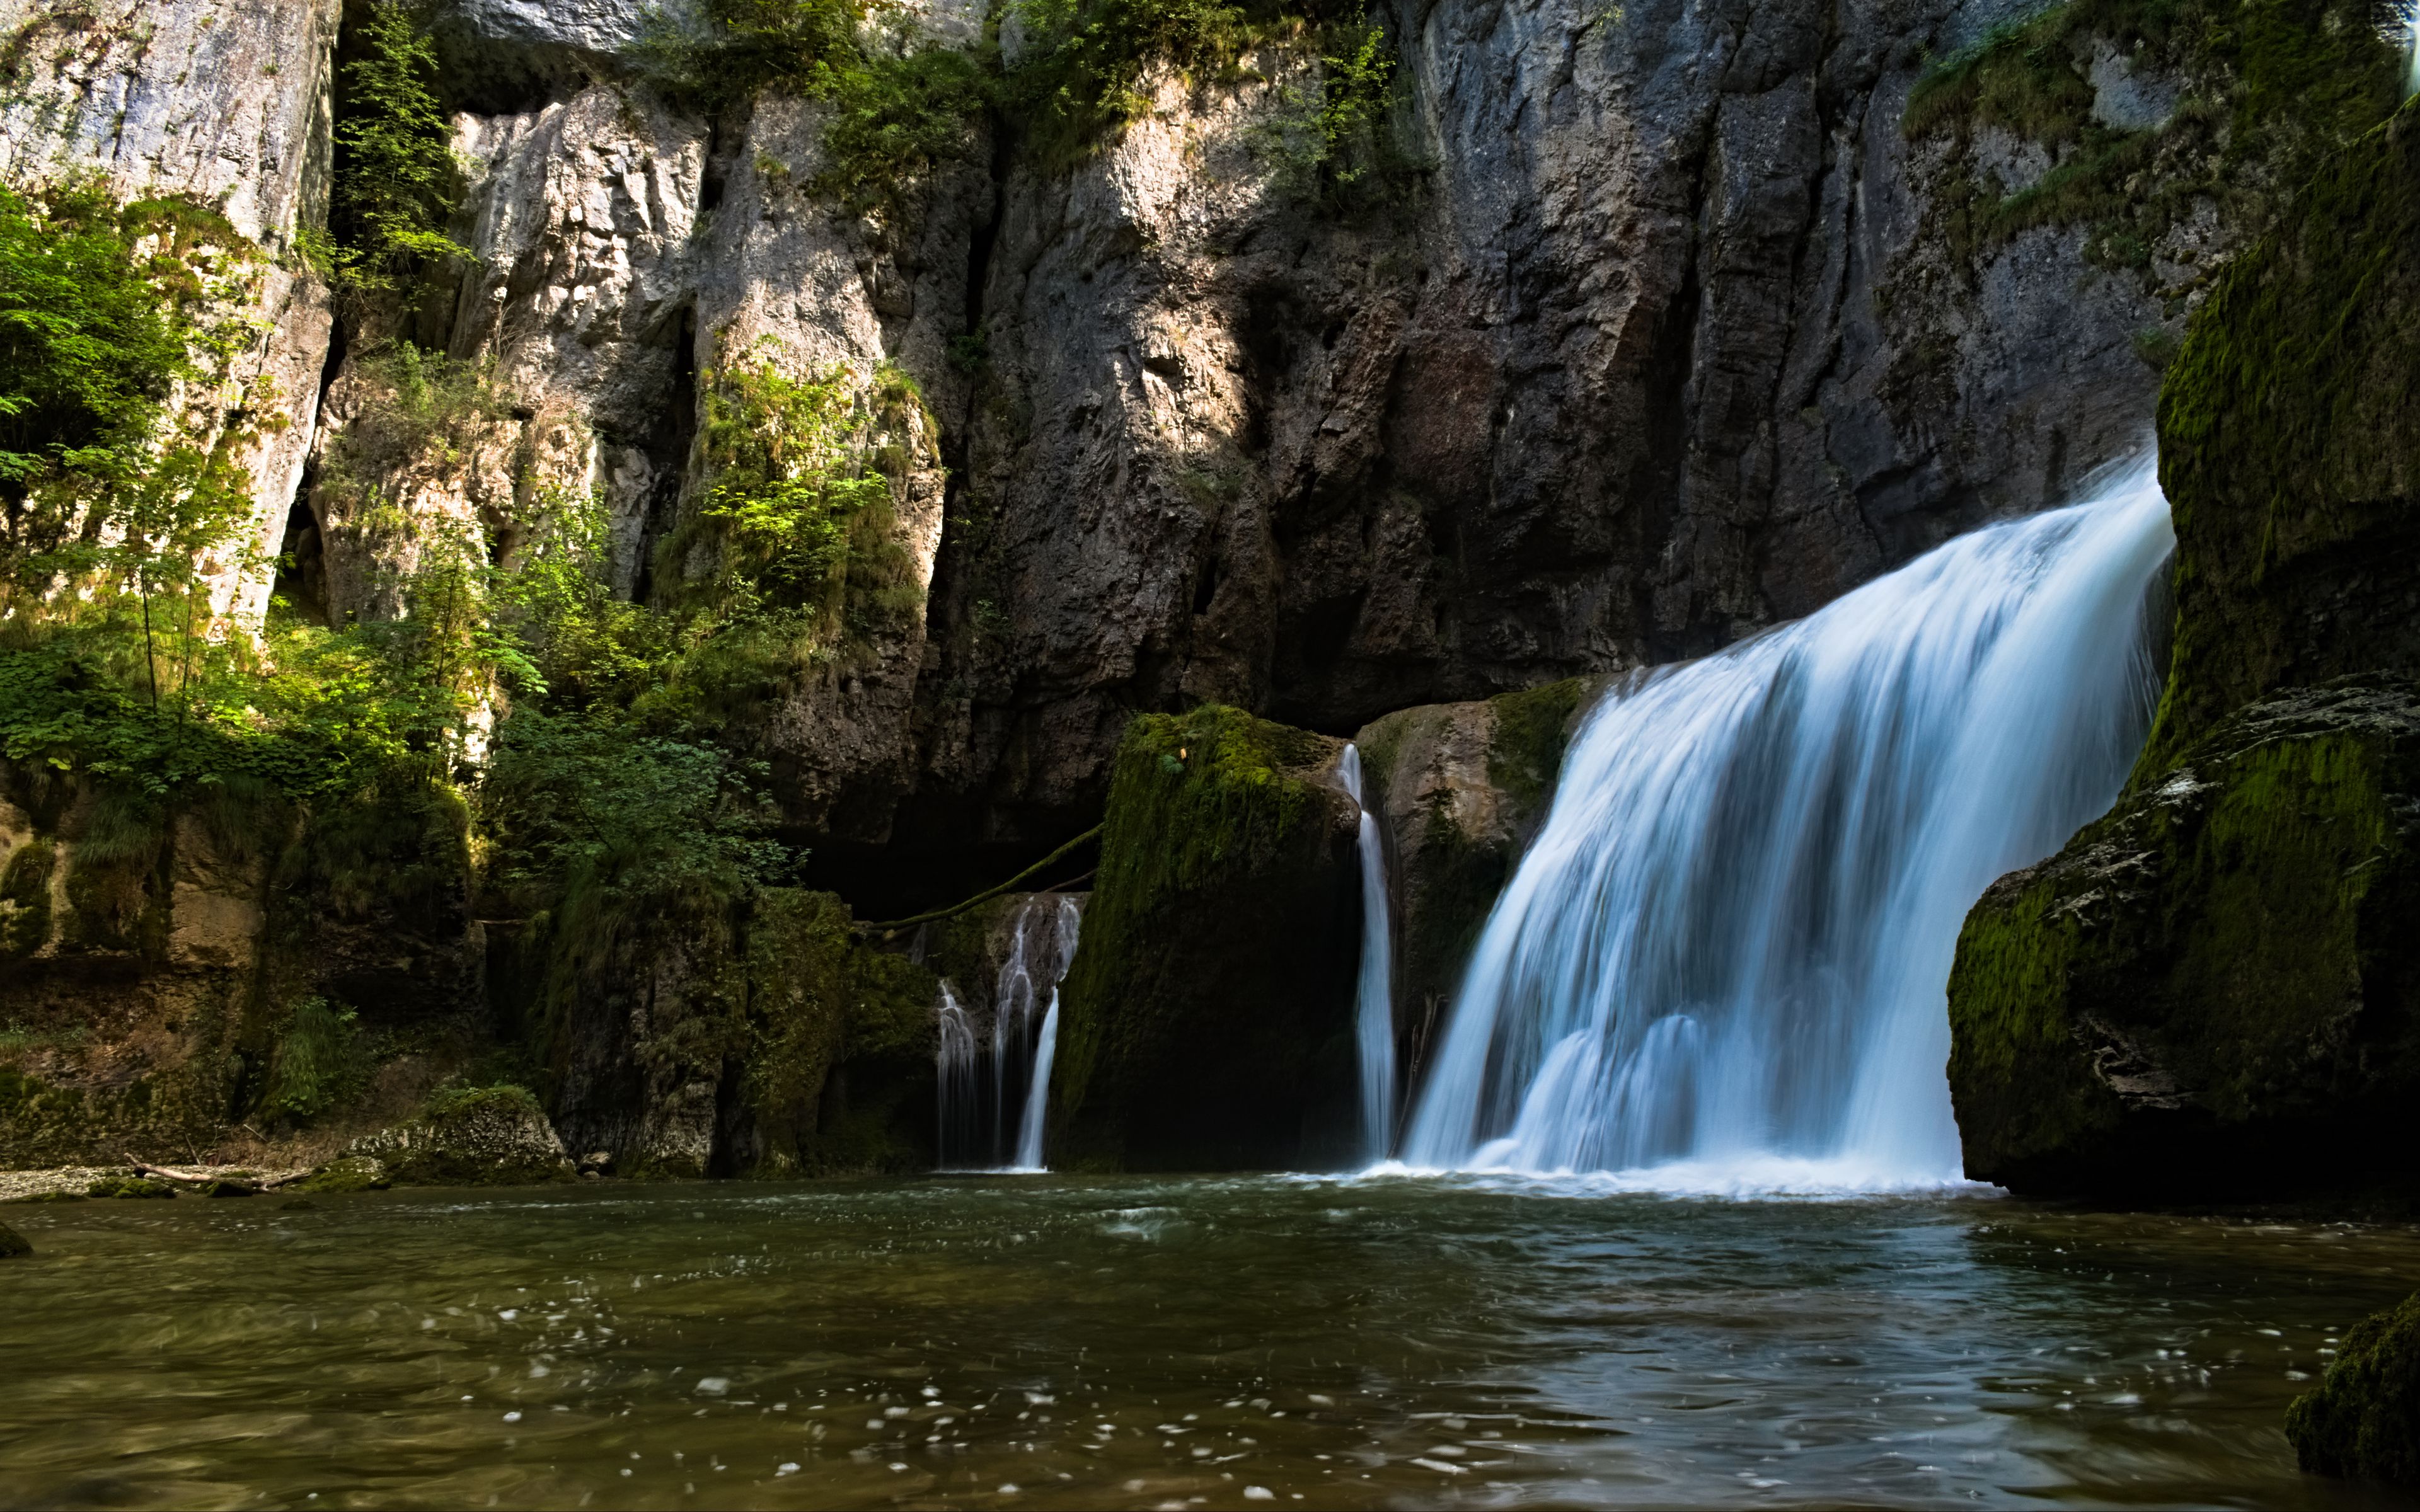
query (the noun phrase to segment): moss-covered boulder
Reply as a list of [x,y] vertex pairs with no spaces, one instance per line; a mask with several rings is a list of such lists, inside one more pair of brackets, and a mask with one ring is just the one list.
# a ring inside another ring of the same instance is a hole
[[85,1196],[95,1198],[118,1198],[142,1199],[173,1197],[177,1191],[170,1183],[132,1176],[109,1176],[96,1180],[88,1186]]
[[2271,691],[2379,670],[2420,671],[2420,111],[2411,106],[2327,162],[2267,236],[2231,266],[2196,316],[2163,386],[2158,421],[2162,477],[2178,532],[2175,640],[2168,688],[2138,777],[2160,772],[2229,712]]
[[0,1225],[0,1259],[26,1256],[33,1253],[31,1244],[14,1230],[4,1225]]
[[1399,1064],[1417,1069],[1488,916],[1547,811],[1568,742],[1607,679],[1570,679],[1482,701],[1418,706],[1383,717],[1355,735],[1365,767],[1365,800],[1386,820],[1395,957],[1392,980],[1399,1031]]
[[2162,477],[2177,523],[2174,653],[2155,730],[2118,805],[2047,862],[1997,882],[1966,920],[1949,988],[1952,1088],[1970,1175],[2036,1191],[2094,1191],[2160,1198],[2275,1196],[2415,1183],[2410,1099],[2419,1089],[2420,881],[2413,831],[2420,813],[2420,113],[2410,107],[2326,162],[2265,237],[2223,273],[2167,376],[2159,410]]
[[2395,1307],[2364,1319],[2345,1335],[2338,1354],[2317,1388],[2293,1401],[2285,1427],[2304,1472],[2404,1485],[2420,1485],[2420,1294]]
[[881,949],[860,938],[847,905],[834,894],[799,888],[610,887],[592,883],[577,889],[537,938],[520,947],[547,962],[528,974],[539,984],[539,1001],[522,1014],[535,1025],[558,1126],[579,1151],[605,1153],[617,1172],[637,1178],[871,1174],[929,1169],[935,1163],[936,978],[901,949]]
[[542,1107],[528,1089],[516,1086],[448,1088],[431,1097],[416,1120],[359,1141],[349,1153],[377,1160],[389,1181],[412,1185],[516,1185],[572,1180],[574,1168]]
[[1074,963],[1064,984],[1047,1155],[1053,1166],[1144,1169],[1263,1168],[1345,1159],[1356,1112],[1351,1013],[1358,945],[1357,810],[1333,781],[1342,743],[1213,704],[1182,716],[1140,716],[1131,723],[1115,758],[1099,868]]
[[2152,786],[2134,792],[2048,861],[1996,882],[1966,919],[1950,983],[1951,1081],[1969,1175],[2024,1190],[2159,1196],[2244,1196],[2408,1181],[2420,1170],[2420,1126],[2409,1114],[2420,1079],[2420,687],[2394,680],[2345,680],[2324,688],[2278,694],[2222,720]]

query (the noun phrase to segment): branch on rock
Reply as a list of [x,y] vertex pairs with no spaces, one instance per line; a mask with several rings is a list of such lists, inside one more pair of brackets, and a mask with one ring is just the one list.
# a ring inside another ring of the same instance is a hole
[[[1042,859],[1007,880],[952,906],[896,920],[880,922],[861,921],[854,926],[861,932],[890,933],[913,926],[951,918],[1012,890],[1019,884],[1039,874],[1080,847],[1097,838],[1105,826],[1096,825],[1063,844]],[[1089,872],[1075,880],[1079,881],[1093,874]]]

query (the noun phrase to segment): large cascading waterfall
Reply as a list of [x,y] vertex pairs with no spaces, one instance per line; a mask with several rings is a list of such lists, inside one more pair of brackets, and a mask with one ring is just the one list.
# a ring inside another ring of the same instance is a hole
[[1993,878],[2046,856],[2113,800],[2146,733],[2157,684],[2145,624],[2152,588],[2174,540],[2150,464],[2128,468],[2091,502],[1977,531],[1794,623],[1702,660],[1639,678],[1595,708],[1573,743],[1549,815],[1482,932],[1422,1088],[1401,1158],[1413,1168],[1617,1173],[1614,1181],[1660,1190],[1885,1190],[1943,1185],[1962,1175],[1947,1082],[1946,982],[1963,915]]
[[1348,743],[1340,764],[1340,779],[1360,811],[1357,842],[1363,904],[1363,930],[1356,1004],[1356,1027],[1364,1151],[1372,1162],[1383,1160],[1391,1147],[1396,1098],[1396,1059],[1391,981],[1391,936],[1383,830],[1364,791],[1364,777],[1357,748]]
[[1081,907],[1077,896],[1043,892],[1025,899],[1009,920],[1007,949],[992,986],[987,1044],[974,1011],[960,999],[957,985],[944,980],[936,1009],[939,1031],[938,1061],[941,1165],[947,1169],[1040,1169],[1049,1077],[1057,1039],[1059,986],[1072,963],[1079,936]]

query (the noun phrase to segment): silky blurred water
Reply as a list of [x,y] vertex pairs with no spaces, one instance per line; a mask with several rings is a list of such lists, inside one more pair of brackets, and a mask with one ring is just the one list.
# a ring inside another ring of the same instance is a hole
[[1038,1175],[823,1186],[611,1186],[489,1194],[366,1193],[288,1211],[275,1197],[10,1208],[38,1256],[0,1264],[0,1504],[116,1506],[1391,1506],[1658,1504],[2377,1504],[2377,1496],[2299,1476],[2278,1425],[2342,1328],[2420,1281],[2420,1237],[2410,1230],[2068,1212],[1984,1195],[1819,1202],[1688,1200],[1489,1179],[1078,1179]]

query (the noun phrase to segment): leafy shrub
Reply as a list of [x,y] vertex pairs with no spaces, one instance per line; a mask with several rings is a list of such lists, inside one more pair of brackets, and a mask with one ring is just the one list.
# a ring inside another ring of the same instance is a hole
[[354,1013],[313,995],[295,1004],[274,1047],[257,1107],[267,1115],[295,1122],[306,1122],[358,1093],[364,1068]]
[[332,260],[339,282],[357,291],[393,291],[424,267],[473,256],[446,231],[462,189],[460,168],[452,151],[450,127],[438,93],[438,59],[427,29],[406,0],[375,0],[351,34],[354,54],[343,67],[336,107],[334,187]]

